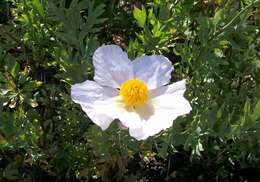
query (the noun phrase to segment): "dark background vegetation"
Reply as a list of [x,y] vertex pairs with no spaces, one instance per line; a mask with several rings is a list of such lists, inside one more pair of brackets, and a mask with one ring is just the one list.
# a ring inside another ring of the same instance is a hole
[[[91,0],[0,0],[0,181],[36,182],[89,181],[205,181],[260,181],[260,88],[260,17],[259,0],[157,0],[151,1]],[[193,111],[188,115],[177,119],[171,128],[145,141],[138,142],[129,136],[127,130],[121,130],[115,122],[107,131],[103,132],[88,119],[77,104],[72,103],[70,96],[70,85],[93,77],[92,54],[97,47],[104,43],[120,45],[128,54],[131,59],[146,54],[163,54],[171,60],[175,69],[172,75],[172,81],[187,79],[187,87],[186,98],[191,101]]]

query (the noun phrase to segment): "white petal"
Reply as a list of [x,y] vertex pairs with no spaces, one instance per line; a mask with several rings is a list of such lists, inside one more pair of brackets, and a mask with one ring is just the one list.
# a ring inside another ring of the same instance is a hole
[[144,140],[148,138],[150,136],[152,136],[159,133],[159,132],[168,128],[172,126],[173,122],[177,117],[174,112],[167,110],[163,109],[159,109],[148,119],[150,120],[144,121],[142,123],[142,127],[136,128],[129,128],[129,131],[130,135],[138,140]]
[[[112,98],[116,97],[118,93],[117,89],[113,89],[108,87],[103,87],[92,81],[85,81],[85,82],[77,84],[72,85],[71,92],[71,96],[73,101],[76,103],[80,104],[82,108],[93,122],[99,126],[104,130],[109,127],[109,126],[114,119],[108,114],[107,113],[113,103],[111,103]],[[106,110],[100,110],[95,106],[99,104],[104,104],[105,107],[107,107]]]
[[138,140],[142,140],[154,135],[172,126],[174,120],[179,116],[189,113],[192,109],[188,101],[184,97],[183,95],[185,91],[185,80],[166,86],[165,86],[150,92],[153,97],[151,99],[151,105],[152,103],[154,113],[150,115],[147,119],[143,118],[142,127],[136,128],[129,128],[130,132],[130,135],[134,137]]
[[[95,113],[103,113],[110,117],[111,118],[115,119],[119,119],[122,124],[123,125],[128,128],[136,128],[141,127],[141,123],[142,124],[140,116],[135,112],[128,109],[127,108],[124,104],[119,96],[117,97],[115,97],[108,99],[94,102],[93,107],[94,108],[93,111]],[[83,109],[84,111],[84,106]]]
[[119,88],[120,85],[125,81],[133,78],[133,70],[131,61],[129,60],[127,55],[119,46],[115,45],[103,45],[96,50],[93,56],[93,62],[95,69],[95,71],[94,80],[103,86],[107,86],[115,88]]
[[128,109],[127,108],[121,98],[118,94],[118,90],[113,88],[100,86],[98,83],[91,81],[86,81],[79,84],[72,85],[71,94],[73,101],[80,104],[82,109],[94,123],[101,127],[104,131],[109,126],[114,119],[119,119],[124,126],[133,128],[141,126],[141,121],[139,115],[135,112]]
[[176,93],[174,94],[178,93],[183,96],[184,93],[186,89],[186,80],[182,80],[177,82],[176,82],[166,86],[163,86],[157,89],[151,90],[150,91],[149,96],[150,98],[154,98],[158,96],[160,96],[164,94],[169,94]]
[[164,85],[169,83],[171,77],[171,73],[173,69],[172,63],[165,57],[161,55],[154,55],[150,56],[145,56],[138,58],[133,61],[134,77],[138,78],[146,83],[149,89],[153,89],[158,88]]

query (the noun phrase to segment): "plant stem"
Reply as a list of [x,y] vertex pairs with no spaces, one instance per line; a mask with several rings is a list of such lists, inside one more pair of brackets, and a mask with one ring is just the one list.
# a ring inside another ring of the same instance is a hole
[[225,25],[219,30],[222,31],[223,31],[231,25],[237,18],[247,10],[251,8],[259,3],[260,3],[260,0],[257,1],[252,3],[247,6],[243,9],[235,16]]

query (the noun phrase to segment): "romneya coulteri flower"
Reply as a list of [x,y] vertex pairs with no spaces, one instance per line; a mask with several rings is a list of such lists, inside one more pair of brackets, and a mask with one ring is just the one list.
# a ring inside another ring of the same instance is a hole
[[85,82],[72,85],[71,92],[72,100],[80,105],[82,109],[95,124],[99,126],[103,130],[107,129],[113,120],[118,119],[124,127],[129,128],[130,135],[138,140],[143,140],[158,133],[162,130],[166,129],[172,126],[173,120],[182,115],[189,113],[192,109],[189,103],[183,96],[186,89],[185,80],[179,81],[173,84],[169,84],[173,67],[170,61],[165,57],[161,55],[144,56],[137,58],[133,61],[129,60],[127,55],[118,45],[103,45],[94,52],[93,59],[93,63],[95,70],[94,81],[86,80]]

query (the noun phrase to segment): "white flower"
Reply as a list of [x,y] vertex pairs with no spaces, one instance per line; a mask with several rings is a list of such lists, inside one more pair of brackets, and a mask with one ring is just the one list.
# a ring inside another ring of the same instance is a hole
[[95,69],[94,81],[87,80],[85,82],[72,85],[71,91],[71,95],[74,102],[80,104],[83,110],[93,122],[99,126],[104,130],[108,128],[112,121],[116,119],[120,120],[121,124],[128,128],[130,135],[138,140],[142,140],[154,135],[167,128],[171,127],[174,119],[181,115],[189,113],[192,109],[189,103],[183,96],[186,88],[184,80],[168,85],[171,77],[171,73],[173,69],[171,62],[165,57],[161,55],[145,56],[138,58],[133,61],[129,60],[126,53],[118,46],[114,45],[105,45],[98,48],[95,52],[93,58],[93,62]]

